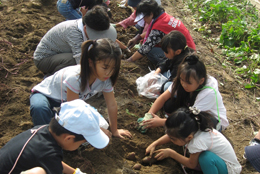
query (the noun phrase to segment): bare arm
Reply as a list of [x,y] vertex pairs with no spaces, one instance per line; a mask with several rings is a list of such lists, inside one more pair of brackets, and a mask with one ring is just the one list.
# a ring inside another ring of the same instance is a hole
[[145,37],[147,32],[143,32],[141,35],[142,39],[143,38]]
[[166,101],[171,98],[171,94],[167,89],[164,93],[157,98],[152,106],[148,112],[149,114],[150,112],[153,116],[153,118],[145,121],[144,120],[143,125],[147,127],[148,128],[153,128],[161,126],[164,126],[165,124],[166,118],[161,118],[154,113],[158,112],[161,109]]
[[111,92],[107,92],[109,93],[103,92],[103,93],[106,103],[108,110],[109,119],[110,127],[112,134],[117,137],[124,138],[123,136],[132,137],[131,133],[127,130],[121,129],[117,129],[117,113],[118,109],[117,108],[117,104],[114,95],[113,91]]
[[119,47],[122,49],[126,49],[128,47],[122,43],[122,42],[117,39],[116,38],[116,43],[118,43]]
[[103,92],[103,93],[107,107],[108,111],[109,119],[110,128],[113,135],[114,135],[114,134],[117,130],[117,114],[118,108],[117,110],[117,105],[114,95],[113,91],[111,92],[107,92],[109,93]]
[[162,71],[161,70],[160,68],[157,68],[154,74],[158,74]]
[[169,139],[168,135],[165,135],[161,137],[155,141],[146,148],[146,154],[145,152],[146,156],[149,152],[150,155],[152,155],[156,147],[157,146],[165,144],[170,142],[170,137]]
[[201,152],[195,153],[194,154],[190,154],[190,157],[188,158],[180,154],[173,150],[173,153],[170,154],[170,157],[174,159],[185,166],[189,168],[193,169],[198,165],[199,161],[199,156]]
[[76,169],[73,168],[62,161],[63,171],[64,174],[73,174]]
[[171,94],[169,90],[167,89],[166,91],[157,98],[148,112],[149,113],[157,113],[163,106],[167,100],[171,98]]
[[133,62],[143,57],[142,53],[141,55],[137,50],[131,57],[127,59],[128,61]]
[[71,90],[68,88],[67,89],[67,101],[71,101],[77,99],[79,99],[79,94],[75,93]]

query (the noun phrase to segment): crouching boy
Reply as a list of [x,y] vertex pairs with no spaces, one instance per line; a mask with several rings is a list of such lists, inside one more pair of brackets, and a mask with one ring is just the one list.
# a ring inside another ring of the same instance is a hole
[[36,173],[45,174],[83,174],[79,169],[75,169],[62,162],[63,155],[62,153],[62,149],[72,151],[77,149],[81,144],[86,142],[86,141],[96,148],[101,149],[107,146],[109,142],[109,137],[99,128],[99,121],[102,116],[91,106],[84,102],[83,100],[79,99],[63,103],[61,106],[60,112],[52,119],[49,125],[45,125],[37,126],[22,133],[11,139],[5,146],[0,149],[0,173],[13,173],[32,174]]

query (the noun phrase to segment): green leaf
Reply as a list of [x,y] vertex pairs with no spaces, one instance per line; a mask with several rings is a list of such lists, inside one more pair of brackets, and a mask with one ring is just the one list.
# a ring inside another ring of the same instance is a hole
[[126,109],[126,112],[127,114],[138,118],[138,116],[134,115],[136,114],[130,113],[128,109]]
[[246,89],[250,89],[255,87],[255,85],[247,84],[244,86]]

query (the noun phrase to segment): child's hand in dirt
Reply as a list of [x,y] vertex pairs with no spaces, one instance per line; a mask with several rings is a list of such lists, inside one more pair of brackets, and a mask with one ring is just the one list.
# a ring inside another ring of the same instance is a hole
[[151,157],[156,147],[157,146],[153,143],[151,144],[146,148],[146,152],[145,155],[148,155],[148,153]]
[[117,130],[113,135],[113,136],[125,139],[124,135],[125,136],[126,136],[130,138],[132,138],[132,134],[127,130],[123,129],[117,129]]
[[153,128],[161,126],[161,123],[162,119],[158,116],[152,113],[151,113],[153,117],[154,118],[144,121],[143,122],[143,126],[145,126],[147,128]]
[[158,160],[163,160],[163,159],[171,157],[171,154],[174,153],[175,153],[175,151],[169,148],[165,148],[167,149],[160,149],[154,152],[156,153],[155,158]]
[[109,137],[109,140],[112,136],[112,133],[108,130],[103,128],[99,128]]

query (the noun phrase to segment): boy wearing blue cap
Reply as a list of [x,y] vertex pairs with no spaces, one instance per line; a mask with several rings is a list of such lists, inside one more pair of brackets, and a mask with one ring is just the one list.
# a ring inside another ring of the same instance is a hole
[[107,146],[109,142],[109,138],[100,128],[100,121],[102,117],[93,107],[83,101],[83,100],[78,99],[73,101],[62,103],[60,112],[51,121],[49,125],[37,126],[18,135],[9,141],[5,146],[0,149],[0,173],[15,173],[30,174],[34,173],[47,174],[83,174],[79,168],[75,169],[62,162],[62,149],[71,151],[75,150],[83,143],[88,142],[96,148],[101,149]]

